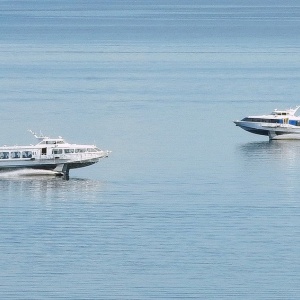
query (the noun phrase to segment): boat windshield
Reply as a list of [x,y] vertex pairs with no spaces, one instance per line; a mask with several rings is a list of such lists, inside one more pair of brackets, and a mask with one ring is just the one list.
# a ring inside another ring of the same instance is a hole
[[273,113],[272,111],[272,115],[281,115],[286,116],[284,115],[289,115],[289,113],[285,112],[274,111]]
[[39,143],[40,144],[48,144],[52,145],[59,144],[65,144],[65,141],[63,140],[45,140]]

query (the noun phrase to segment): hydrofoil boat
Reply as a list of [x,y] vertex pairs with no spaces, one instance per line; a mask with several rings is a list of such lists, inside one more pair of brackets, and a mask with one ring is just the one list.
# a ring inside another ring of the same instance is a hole
[[250,116],[246,117],[241,120],[233,121],[236,125],[247,131],[255,134],[268,136],[270,140],[300,139],[300,117],[294,115],[300,107],[299,105],[294,109],[290,109],[280,110],[276,109],[270,114],[266,115]]
[[69,170],[72,169],[85,167],[96,163],[101,159],[107,157],[111,151],[101,150],[94,145],[88,145],[68,144],[62,137],[56,138],[50,138],[41,134],[38,135],[30,130],[30,131],[39,141],[37,145],[23,146],[4,146],[0,147],[0,170],[4,171],[28,168],[33,169],[48,170],[53,171],[56,175],[60,175],[67,179],[69,178]]

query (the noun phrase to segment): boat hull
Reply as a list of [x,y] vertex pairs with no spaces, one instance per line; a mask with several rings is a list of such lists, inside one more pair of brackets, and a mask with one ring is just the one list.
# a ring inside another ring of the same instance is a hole
[[[54,171],[56,170],[58,166],[62,166],[63,165],[66,169],[70,170],[71,169],[75,169],[89,166],[94,164],[98,162],[100,158],[94,158],[96,159],[92,159],[84,161],[76,161],[72,162],[64,160],[60,160],[55,162],[56,163],[48,163],[50,162],[45,160],[37,161],[39,160],[31,161],[20,161],[16,162],[14,161],[10,161],[0,162],[0,171],[18,170],[21,169],[28,169],[47,170]],[[56,172],[59,173],[61,172]]]
[[265,136],[269,136],[270,140],[296,140],[300,139],[300,128],[295,126],[278,124],[272,125],[266,125],[265,123],[238,121],[234,121],[235,125],[251,133]]

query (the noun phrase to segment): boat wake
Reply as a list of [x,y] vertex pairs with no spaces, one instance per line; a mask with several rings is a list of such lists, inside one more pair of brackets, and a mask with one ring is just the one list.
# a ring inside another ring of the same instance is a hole
[[20,170],[4,171],[0,172],[0,178],[8,178],[25,177],[44,176],[56,176],[57,174],[58,173],[50,170],[46,170],[28,169],[18,169]]

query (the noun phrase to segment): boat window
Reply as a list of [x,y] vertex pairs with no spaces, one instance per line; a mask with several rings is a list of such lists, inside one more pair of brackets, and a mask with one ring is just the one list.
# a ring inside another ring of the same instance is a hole
[[16,159],[21,157],[21,152],[17,151],[13,152],[11,152],[11,158]]
[[8,159],[9,157],[9,152],[0,152],[0,159]]
[[55,142],[58,144],[64,144],[64,141],[60,140]]
[[79,149],[75,149],[75,153],[81,153],[86,152],[87,149],[83,148]]
[[62,154],[62,149],[53,149],[52,152],[52,154]]
[[245,117],[247,118],[242,119],[242,121],[254,122],[267,123],[280,123],[280,119],[271,119],[255,118],[251,118]]
[[93,148],[88,148],[87,151],[90,152],[97,152],[97,149]]
[[32,158],[32,151],[23,151],[22,154],[22,158]]
[[56,144],[56,141],[46,141],[46,144]]
[[64,152],[67,154],[74,153],[74,149],[64,149]]

